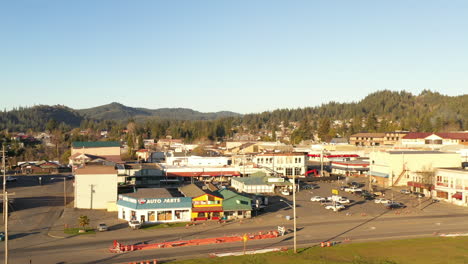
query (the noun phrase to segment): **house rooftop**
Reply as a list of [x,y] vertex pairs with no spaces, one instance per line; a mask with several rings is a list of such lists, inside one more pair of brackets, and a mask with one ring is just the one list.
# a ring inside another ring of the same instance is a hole
[[179,197],[183,197],[183,195],[175,189],[159,188],[141,188],[134,192],[121,194],[129,197],[138,198],[160,198]]
[[408,155],[427,154],[454,154],[454,152],[449,152],[435,151],[431,151],[427,150],[429,151],[388,151],[389,154],[396,155],[403,155],[401,154]]
[[109,147],[120,147],[120,143],[117,141],[98,141],[90,142],[74,141],[76,142],[72,142],[72,147],[75,148],[90,148]]
[[113,174],[117,175],[117,172],[114,166],[96,165],[88,165],[81,168],[76,169],[75,173],[76,175],[95,174]]

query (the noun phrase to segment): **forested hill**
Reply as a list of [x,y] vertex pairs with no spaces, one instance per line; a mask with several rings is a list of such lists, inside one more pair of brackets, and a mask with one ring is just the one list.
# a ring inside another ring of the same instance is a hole
[[59,105],[54,106],[40,105],[39,106],[29,107],[21,107],[8,111],[0,112],[0,130],[8,129],[10,131],[17,131],[26,132],[27,130],[40,131],[44,131],[46,127],[46,124],[52,120],[57,123],[68,128],[71,127],[78,127],[83,120],[83,117],[73,109]]
[[65,130],[70,128],[79,127],[84,120],[107,121],[127,122],[130,118],[136,121],[144,121],[148,119],[154,118],[172,120],[213,120],[225,117],[237,117],[241,115],[233,112],[224,111],[212,113],[205,113],[183,108],[172,108],[150,109],[129,107],[118,103],[113,103],[88,109],[75,110],[61,105],[52,106],[42,105],[30,107],[21,107],[8,111],[0,112],[0,130],[7,129],[10,131],[20,131],[25,132],[26,130],[41,131],[45,130],[48,122],[53,120],[56,125],[61,125]]
[[211,113],[204,113],[185,108],[164,108],[156,109],[136,108],[130,107],[114,102],[114,103],[87,109],[76,110],[85,117],[100,120],[112,120],[116,121],[127,120],[131,118],[138,120],[143,120],[149,117],[157,117],[163,119],[188,120],[212,120],[224,117],[233,117],[240,116],[240,114],[226,111]]
[[361,131],[377,131],[381,132],[399,129],[417,131],[468,130],[468,95],[454,96],[447,96],[426,90],[418,95],[403,91],[399,92],[385,90],[370,94],[359,102],[347,103],[330,102],[321,106],[292,109],[281,109],[270,112],[265,112],[258,114],[250,114],[242,117],[243,123],[253,127],[263,123],[268,127],[273,127],[281,121],[307,122],[314,131],[320,126],[320,122],[327,118],[329,123],[337,120],[342,121],[344,125],[340,134],[345,135]]
[[[403,91],[399,92],[385,90],[370,94],[359,102],[347,103],[330,102],[319,106],[294,109],[279,109],[274,111],[255,114],[242,115],[231,112],[203,113],[183,108],[173,108],[151,109],[128,107],[118,103],[113,103],[89,109],[74,110],[64,106],[38,106],[27,108],[20,108],[9,111],[0,112],[0,131],[7,128],[11,131],[25,131],[29,129],[36,131],[43,131],[51,120],[62,126],[87,128],[91,123],[93,127],[98,123],[105,124],[97,127],[109,128],[114,124],[121,122],[125,125],[130,118],[136,121],[165,120],[164,122],[152,121],[147,130],[160,131],[152,136],[163,136],[167,133],[171,133],[175,137],[186,137],[193,140],[199,137],[205,137],[214,131],[225,131],[217,133],[216,138],[222,138],[236,132],[246,132],[253,133],[266,129],[271,131],[280,129],[280,124],[287,126],[292,122],[299,122],[299,128],[296,133],[297,140],[311,138],[313,132],[317,132],[322,138],[326,133],[328,137],[345,136],[361,131],[380,132],[398,130],[405,130],[425,132],[462,130],[468,130],[468,95],[454,96],[446,96],[432,91],[424,91],[418,95]],[[201,125],[200,120],[207,120]]]

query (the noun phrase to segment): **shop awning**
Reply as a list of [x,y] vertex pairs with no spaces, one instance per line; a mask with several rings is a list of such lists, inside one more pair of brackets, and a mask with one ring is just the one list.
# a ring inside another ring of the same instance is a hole
[[452,198],[458,199],[461,200],[462,198],[462,193],[459,192],[455,193],[453,196],[452,194]]
[[430,185],[432,184],[419,183],[421,182],[408,181],[407,184],[407,186],[418,187],[416,188],[421,188],[425,189],[430,190],[432,186]]
[[223,210],[224,209],[220,206],[215,206],[211,207],[196,207],[192,208],[192,212],[222,212]]
[[387,173],[383,173],[375,171],[371,171],[370,174],[373,176],[387,178],[389,177],[389,174]]

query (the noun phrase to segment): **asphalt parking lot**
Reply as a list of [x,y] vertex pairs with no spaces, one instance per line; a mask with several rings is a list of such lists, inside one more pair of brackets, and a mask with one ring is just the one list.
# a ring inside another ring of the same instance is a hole
[[[296,193],[297,218],[322,219],[329,219],[356,216],[364,216],[375,217],[383,214],[406,215],[412,215],[421,214],[425,212],[438,213],[449,213],[454,211],[467,212],[466,208],[463,208],[448,204],[442,203],[433,203],[431,198],[427,197],[423,198],[417,198],[407,194],[399,193],[405,187],[396,188],[389,190],[385,190],[384,195],[376,197],[383,198],[397,202],[402,203],[407,207],[396,209],[387,209],[384,204],[378,204],[371,200],[367,200],[358,194],[354,194],[339,190],[341,185],[347,185],[342,181],[334,181],[330,182],[316,182],[319,188],[315,189],[303,189]],[[314,196],[328,197],[332,196],[332,189],[338,190],[338,195],[348,198],[351,202],[345,205],[345,209],[337,212],[325,209],[323,205],[319,202],[313,202],[309,199]],[[270,197],[272,203],[267,210],[272,213],[279,212],[283,212],[283,215],[292,215],[292,209],[285,203],[280,201],[281,199],[292,205],[292,195],[286,196],[277,193],[277,197]],[[368,189],[365,179],[351,179],[364,185],[360,188],[367,191]]]

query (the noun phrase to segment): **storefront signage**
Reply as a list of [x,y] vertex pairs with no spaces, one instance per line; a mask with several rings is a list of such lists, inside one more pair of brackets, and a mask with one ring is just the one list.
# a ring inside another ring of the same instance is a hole
[[138,202],[140,204],[153,204],[170,203],[180,203],[181,201],[181,199],[179,198],[160,198],[156,199],[139,199]]
[[137,203],[137,200],[134,198],[129,197],[125,196],[122,196],[122,194],[119,198],[124,201],[125,201],[133,203]]

